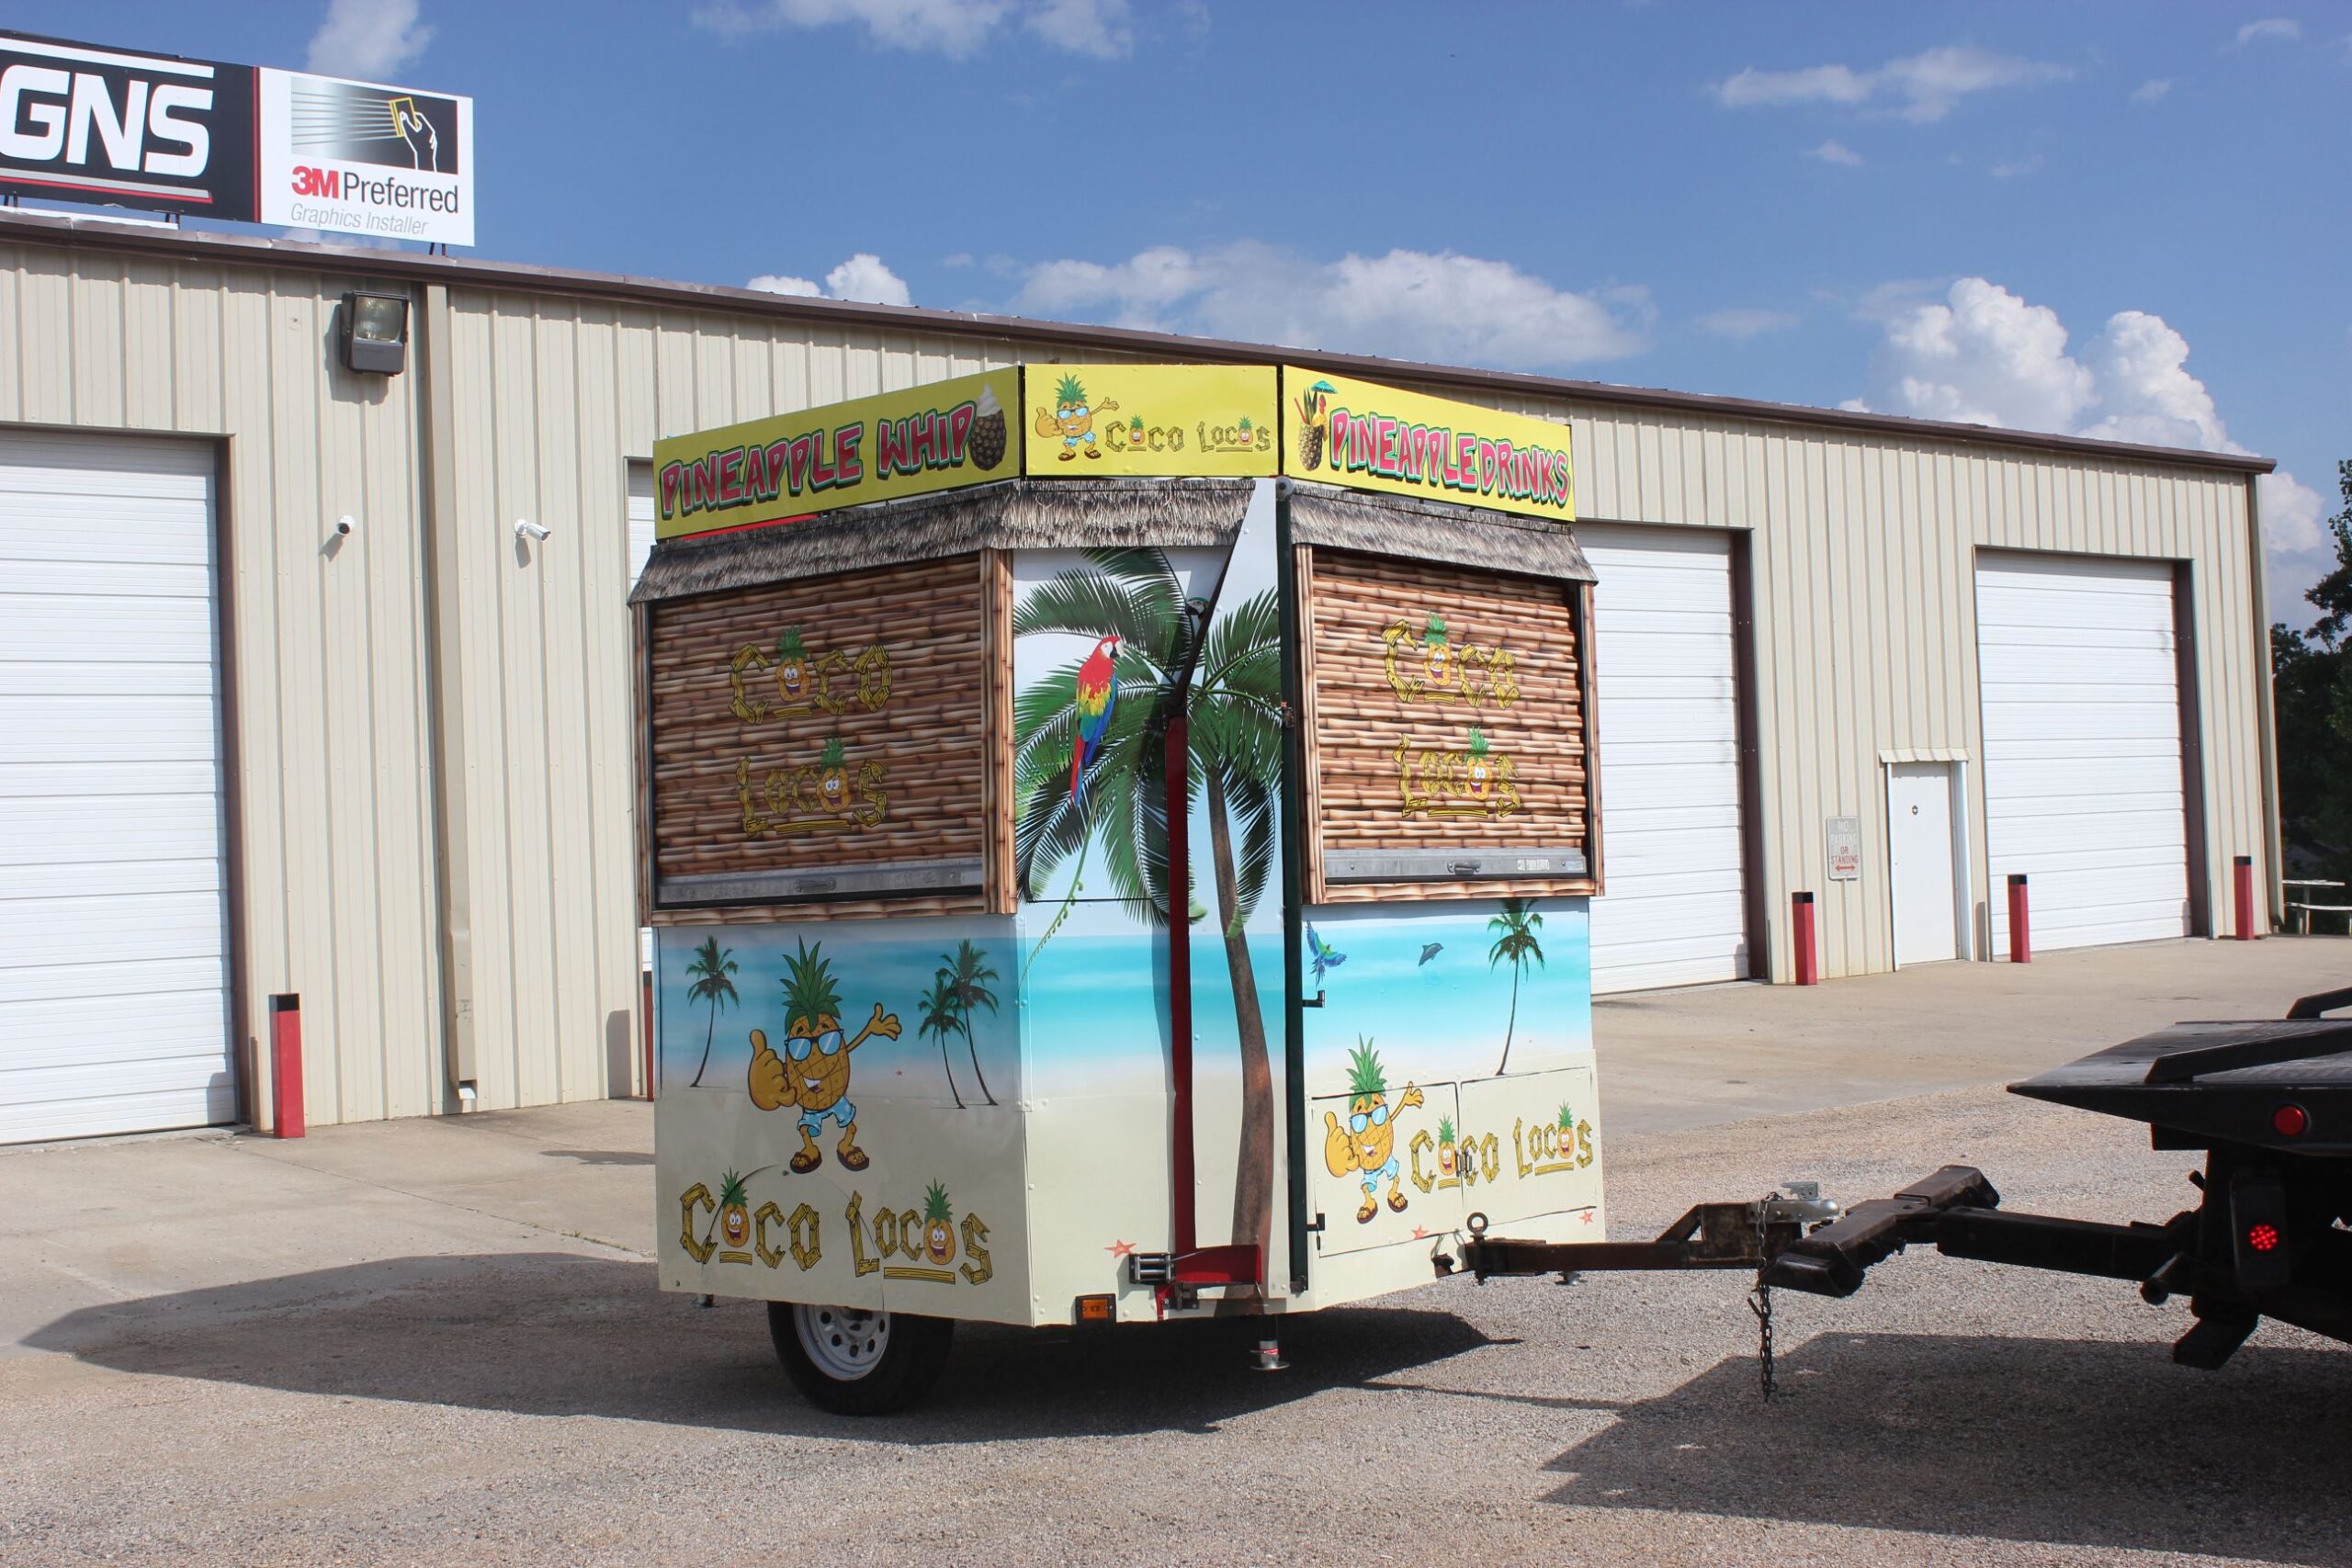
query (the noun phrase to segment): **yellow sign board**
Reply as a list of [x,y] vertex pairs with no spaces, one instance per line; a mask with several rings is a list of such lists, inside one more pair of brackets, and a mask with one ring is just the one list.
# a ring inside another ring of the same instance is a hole
[[1562,520],[1575,518],[1570,431],[1563,424],[1289,367],[1283,371],[1282,471],[1291,477]]
[[1026,473],[1032,477],[1139,476],[1210,476],[1270,477],[1277,473],[1277,377],[1272,366],[1033,364],[1025,367]]
[[927,493],[1009,478],[1020,472],[1020,371],[1007,368],[662,441],[655,449],[656,534],[662,539],[794,519],[860,503]]

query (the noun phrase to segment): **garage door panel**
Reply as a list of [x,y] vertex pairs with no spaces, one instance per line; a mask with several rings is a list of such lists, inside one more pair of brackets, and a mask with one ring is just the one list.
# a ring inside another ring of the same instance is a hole
[[236,1107],[229,1044],[211,483],[213,448],[195,443],[0,434],[0,1143],[195,1125],[230,1119]]
[[[2185,806],[2171,568],[2168,563],[1990,556],[1978,568],[1979,666],[1984,742],[1988,866],[1996,886],[2015,872],[2029,876],[2034,945],[2052,949],[2178,936],[2189,931]],[[2008,951],[2006,902],[1992,900],[1994,951]]]
[[218,800],[208,794],[115,798],[101,795],[0,799],[0,865],[18,866],[191,859],[191,841],[217,832]]
[[1607,893],[1592,906],[1591,938],[1596,992],[1741,978],[1747,972],[1729,538],[1717,531],[1583,525],[1576,530],[1598,575],[1594,639]]

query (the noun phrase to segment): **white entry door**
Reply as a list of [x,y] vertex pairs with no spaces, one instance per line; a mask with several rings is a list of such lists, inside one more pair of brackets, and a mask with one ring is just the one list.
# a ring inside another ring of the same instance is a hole
[[0,1144],[202,1125],[233,1120],[236,1100],[230,1052],[211,448],[203,443],[0,432]]
[[1896,967],[1959,957],[1951,764],[1939,762],[1893,764],[1888,784],[1890,867]]

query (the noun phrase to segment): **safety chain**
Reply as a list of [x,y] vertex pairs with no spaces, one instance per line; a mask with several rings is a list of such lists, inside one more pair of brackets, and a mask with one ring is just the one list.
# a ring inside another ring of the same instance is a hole
[[1759,1336],[1759,1370],[1761,1392],[1764,1399],[1769,1402],[1775,1396],[1777,1386],[1772,1297],[1770,1288],[1760,1277],[1748,1298],[1748,1305],[1758,1321]]

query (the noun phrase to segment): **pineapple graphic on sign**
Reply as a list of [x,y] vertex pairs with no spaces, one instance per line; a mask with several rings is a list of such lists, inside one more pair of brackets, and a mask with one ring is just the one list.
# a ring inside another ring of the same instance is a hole
[[1441,615],[1432,612],[1427,618],[1424,632],[1424,660],[1428,683],[1433,689],[1446,686],[1453,672],[1450,639],[1446,624]]
[[719,1208],[718,1220],[721,1233],[729,1247],[741,1247],[748,1241],[751,1226],[746,1189],[743,1179],[736,1171],[729,1170],[724,1176],[718,1198]]
[[799,626],[796,625],[786,627],[778,641],[776,679],[781,689],[788,699],[797,699],[802,694],[808,679],[808,660]]
[[1468,795],[1476,799],[1485,799],[1491,786],[1493,776],[1493,767],[1488,742],[1482,730],[1475,726],[1469,730],[1465,788]]
[[1094,426],[1094,417],[1118,409],[1116,400],[1107,400],[1093,405],[1080,379],[1073,374],[1065,374],[1057,383],[1053,409],[1038,408],[1035,430],[1040,437],[1050,439],[1058,435],[1064,443],[1059,460],[1073,461],[1081,448],[1090,459],[1102,457]]
[[1450,1177],[1455,1175],[1457,1161],[1456,1135],[1454,1126],[1450,1117],[1442,1117],[1437,1133],[1439,1163],[1442,1175]]
[[1327,380],[1318,380],[1295,401],[1301,422],[1297,436],[1297,457],[1302,471],[1311,472],[1321,467],[1326,446],[1329,398],[1338,389]]
[[797,1108],[801,1147],[788,1161],[789,1171],[803,1175],[818,1168],[823,1158],[815,1136],[832,1122],[842,1128],[835,1156],[845,1169],[861,1172],[870,1165],[869,1156],[856,1145],[856,1107],[847,1098],[852,1077],[852,1053],[870,1038],[899,1039],[901,1028],[898,1017],[876,1003],[865,1025],[854,1038],[845,1038],[840,1021],[841,997],[830,961],[821,957],[821,942],[812,946],[797,938],[797,952],[783,955],[786,972],[782,982],[788,1032],[781,1055],[771,1047],[763,1030],[750,1032],[753,1053],[747,1081],[751,1100],[761,1111]]
[[1557,1123],[1558,1133],[1558,1157],[1564,1160],[1573,1157],[1576,1145],[1575,1121],[1570,1105],[1564,1102],[1559,1108]]
[[1002,407],[991,387],[984,386],[976,406],[976,415],[970,433],[967,448],[976,466],[984,471],[995,469],[1006,456],[1009,429]]
[[824,808],[837,814],[846,809],[849,803],[847,773],[844,749],[839,736],[827,739],[820,756],[820,798]]
[[[1345,1124],[1334,1112],[1327,1111],[1326,1164],[1333,1178],[1355,1176],[1363,1192],[1363,1203],[1355,1219],[1368,1224],[1377,1214],[1385,1184],[1387,1207],[1401,1214],[1408,1206],[1402,1187],[1401,1164],[1395,1151],[1395,1132],[1384,1066],[1370,1040],[1361,1037],[1350,1058],[1350,1107]],[[1397,1111],[1424,1104],[1422,1091],[1408,1083],[1394,1109]]]
[[934,1179],[927,1188],[924,1200],[922,1247],[933,1263],[943,1267],[952,1261],[956,1252],[956,1239],[949,1197],[942,1183]]

